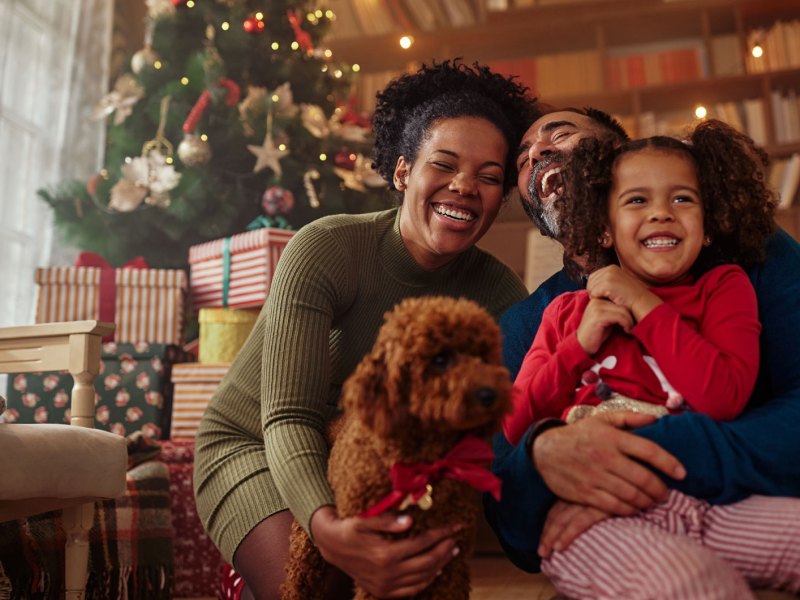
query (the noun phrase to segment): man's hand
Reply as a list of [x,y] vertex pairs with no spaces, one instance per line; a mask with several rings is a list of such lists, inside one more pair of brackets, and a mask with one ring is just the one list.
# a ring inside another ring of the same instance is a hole
[[319,508],[312,516],[311,527],[315,543],[326,561],[338,567],[372,595],[381,598],[397,598],[415,596],[430,585],[449,561],[460,552],[453,537],[458,529],[448,528],[433,529],[413,538],[390,539],[389,535],[406,531],[411,525],[411,517],[387,514],[376,517],[364,518],[355,517],[339,519],[331,506]]
[[638,322],[658,305],[662,303],[661,299],[648,289],[644,283],[632,275],[624,271],[618,265],[609,265],[594,272],[588,277],[586,289],[591,298],[606,299],[619,306],[624,307],[630,311]]
[[534,441],[531,458],[550,490],[562,499],[593,507],[608,514],[629,515],[664,499],[668,488],[646,465],[650,466],[675,479],[685,478],[685,469],[673,456],[654,443],[622,429],[645,426],[655,420],[654,416],[627,412],[617,412],[588,417],[574,424],[545,430]]
[[543,558],[548,558],[553,551],[565,550],[573,540],[596,523],[610,516],[609,514],[592,507],[566,501],[558,500],[553,506],[548,513],[540,540],[540,545],[537,553]]
[[614,326],[620,326],[625,332],[629,332],[633,326],[633,318],[629,310],[608,300],[592,298],[587,305],[576,333],[579,344],[587,354],[592,355],[596,353],[611,333]]

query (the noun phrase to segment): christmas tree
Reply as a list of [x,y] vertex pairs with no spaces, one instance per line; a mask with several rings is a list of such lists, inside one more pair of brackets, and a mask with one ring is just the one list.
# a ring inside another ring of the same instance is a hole
[[97,252],[116,266],[136,256],[143,255],[151,267],[181,267],[186,264],[189,246],[260,226],[295,228],[326,214],[368,212],[389,206],[381,179],[371,170],[369,118],[357,113],[349,101],[351,80],[358,65],[338,65],[320,43],[336,15],[315,3],[283,0],[147,0],[148,20],[144,47],[132,56],[129,72],[122,74],[97,108],[97,116],[109,119],[105,167],[87,182],[71,182],[38,194],[53,207],[56,226],[67,241],[80,249]]

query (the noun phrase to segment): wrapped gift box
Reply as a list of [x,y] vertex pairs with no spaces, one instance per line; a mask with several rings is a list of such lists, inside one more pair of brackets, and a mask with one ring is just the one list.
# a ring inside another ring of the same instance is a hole
[[196,434],[202,416],[209,401],[230,367],[230,363],[189,363],[174,365],[172,373],[174,390],[171,437],[173,440],[194,438]]
[[127,268],[115,269],[96,267],[53,267],[37,269],[35,278],[38,288],[36,323],[90,319],[113,320],[116,324],[114,341],[135,343],[143,341],[156,344],[181,344],[182,338],[186,285],[185,271],[169,269],[149,269]]
[[274,271],[283,250],[295,232],[282,229],[263,228],[191,247],[189,252],[190,272],[190,287],[193,308],[214,307],[253,308],[263,305],[267,297]]
[[201,308],[199,312],[199,363],[229,363],[233,361],[252,330],[260,311],[255,309],[207,308]]
[[[103,345],[100,372],[95,381],[96,427],[123,435],[129,435],[138,431],[151,438],[164,439],[169,438],[169,421],[171,416],[173,387],[170,378],[173,364],[178,361],[184,362],[191,357],[177,346],[158,344],[124,344],[108,343]],[[3,420],[27,423],[68,423],[70,394],[73,386],[73,379],[66,371],[10,375],[8,380],[7,409]]]

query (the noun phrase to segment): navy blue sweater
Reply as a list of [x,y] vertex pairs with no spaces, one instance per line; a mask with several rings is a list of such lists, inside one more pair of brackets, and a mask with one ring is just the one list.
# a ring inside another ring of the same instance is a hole
[[[688,475],[682,482],[664,478],[670,487],[716,504],[732,503],[753,494],[777,496],[800,496],[800,245],[785,232],[779,231],[769,240],[767,261],[748,272],[757,294],[762,331],[760,342],[761,366],[754,393],[744,413],[736,421],[716,422],[702,414],[689,412],[662,418],[652,424],[635,432],[657,443],[676,457],[686,468]],[[504,480],[500,503],[487,496],[484,501],[488,519],[510,559],[525,571],[539,571],[539,558],[536,552],[545,517],[556,498],[545,485],[525,450],[525,438],[513,449],[500,433],[494,439],[495,460],[492,470]],[[505,364],[515,377],[539,327],[543,310],[558,294],[579,288],[562,270],[549,279],[527,298],[508,309],[501,320]]]

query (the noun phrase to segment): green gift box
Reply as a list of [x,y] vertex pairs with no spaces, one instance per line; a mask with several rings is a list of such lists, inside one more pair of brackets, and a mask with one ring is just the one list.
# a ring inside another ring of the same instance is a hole
[[[140,431],[150,439],[169,439],[173,387],[171,381],[172,364],[192,361],[194,357],[175,345],[138,343],[112,343],[103,344],[100,372],[95,381],[96,428],[124,435]],[[6,422],[35,423],[68,423],[70,399],[73,382],[67,371],[18,374],[10,374],[8,380],[7,408],[2,418]]]

